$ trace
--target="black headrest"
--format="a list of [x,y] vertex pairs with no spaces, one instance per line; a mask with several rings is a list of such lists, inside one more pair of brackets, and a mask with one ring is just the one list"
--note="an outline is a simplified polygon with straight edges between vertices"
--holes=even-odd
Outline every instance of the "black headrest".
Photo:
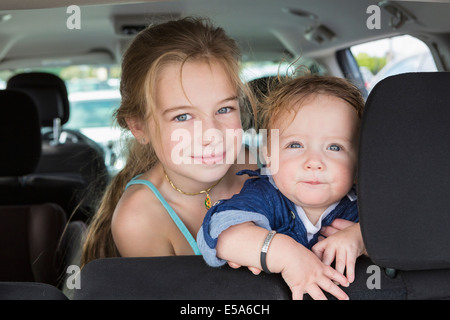
[[0,176],[20,176],[28,174],[34,171],[39,161],[42,147],[39,115],[35,104],[31,98],[26,94],[22,92],[10,90],[0,90]]
[[450,268],[450,204],[450,72],[435,72],[433,73],[410,73],[389,77],[378,83],[368,97],[362,121],[358,175],[358,197],[361,227],[365,244],[369,255],[374,262],[381,266],[404,270],[412,270],[446,268]]
[[53,126],[53,119],[57,118],[61,118],[61,125],[67,122],[69,118],[69,104],[67,90],[64,81],[57,76],[49,73],[31,72],[33,73],[24,73],[13,76],[8,80],[7,89],[13,89],[27,92],[35,101],[39,111],[41,120],[41,125],[44,127],[49,127]]

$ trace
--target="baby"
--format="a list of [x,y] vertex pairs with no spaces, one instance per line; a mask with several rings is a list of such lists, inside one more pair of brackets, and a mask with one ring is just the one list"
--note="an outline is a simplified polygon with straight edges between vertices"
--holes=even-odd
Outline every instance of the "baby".
[[[263,105],[263,128],[267,129],[269,135],[264,151],[267,166],[263,170],[270,175],[264,175],[260,171],[240,171],[255,177],[246,181],[240,193],[227,200],[222,200],[215,204],[207,214],[197,237],[199,248],[208,264],[212,266],[219,266],[227,261],[272,272],[280,272],[292,290],[294,299],[302,297],[305,292],[316,298],[325,298],[321,288],[344,300],[346,295],[335,283],[346,285],[354,279],[354,265],[357,257],[365,251],[358,223],[358,215],[354,185],[356,178],[359,127],[364,101],[358,89],[344,79],[312,75],[289,80],[279,84],[269,95]],[[350,226],[317,243],[321,229],[329,225],[337,218],[352,221],[345,224]],[[336,269],[327,266],[336,258]],[[347,272],[347,279],[342,275],[345,267]]]

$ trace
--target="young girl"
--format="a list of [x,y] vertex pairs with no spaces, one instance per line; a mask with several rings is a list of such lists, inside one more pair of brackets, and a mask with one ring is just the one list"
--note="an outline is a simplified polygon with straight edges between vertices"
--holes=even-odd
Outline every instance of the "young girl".
[[[318,76],[305,76],[279,84],[269,95],[263,106],[264,127],[269,133],[267,149],[271,151],[267,159],[269,175],[264,175],[259,171],[248,171],[244,172],[256,177],[247,181],[240,193],[213,206],[206,216],[203,226],[198,235],[197,241],[205,259],[210,265],[221,265],[227,260],[237,264],[263,269],[267,272],[280,272],[292,290],[294,299],[299,298],[306,292],[314,298],[324,298],[321,288],[341,299],[348,297],[332,280],[344,286],[353,281],[353,271],[356,258],[364,252],[364,246],[359,228],[356,195],[352,188],[355,182],[359,125],[364,101],[358,89],[343,79]],[[339,224],[349,226],[317,244],[321,228],[332,224],[335,219],[350,220]],[[336,256],[336,269],[328,267]],[[342,275],[345,267],[347,271],[347,279]],[[276,131],[280,137],[274,137]]]
[[239,165],[234,163],[240,151],[242,136],[241,116],[244,112],[240,103],[246,95],[252,100],[239,77],[239,51],[235,42],[227,36],[221,28],[213,27],[207,20],[187,18],[149,27],[136,36],[124,56],[122,66],[121,87],[122,103],[115,115],[119,125],[133,134],[126,165],[113,180],[103,198],[100,207],[90,224],[82,255],[82,266],[96,258],[120,256],[159,256],[199,254],[195,236],[211,203],[222,198],[229,198],[240,190],[246,178],[234,175],[241,169],[257,165]]

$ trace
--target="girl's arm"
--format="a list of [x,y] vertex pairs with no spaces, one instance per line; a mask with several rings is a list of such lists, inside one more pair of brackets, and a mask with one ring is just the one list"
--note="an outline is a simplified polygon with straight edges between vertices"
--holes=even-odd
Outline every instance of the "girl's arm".
[[[326,291],[333,295],[339,299],[348,299],[348,297],[333,281],[345,286],[349,285],[347,279],[341,274],[329,266],[324,264],[309,250],[288,236],[281,234],[276,234],[270,244],[266,257],[266,263],[269,270],[274,273],[281,273],[292,292],[293,299],[302,299],[304,293],[308,293],[313,299],[326,299],[322,290]],[[253,223],[249,222],[233,226],[222,232],[219,237],[216,249],[218,257],[245,266],[255,267],[261,269],[260,259],[261,249],[268,232],[266,229],[256,226]]]

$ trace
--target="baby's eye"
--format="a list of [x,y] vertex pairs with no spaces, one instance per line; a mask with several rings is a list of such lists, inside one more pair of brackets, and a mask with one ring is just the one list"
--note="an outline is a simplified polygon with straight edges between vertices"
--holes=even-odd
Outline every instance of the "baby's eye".
[[295,142],[291,142],[293,143],[289,143],[287,147],[288,148],[303,148],[303,145],[301,143]]
[[181,122],[186,121],[192,118],[192,116],[188,114],[182,114],[177,116],[173,119],[176,121],[177,121]]
[[230,112],[232,108],[230,107],[224,107],[220,108],[217,112],[219,114],[224,114]]
[[340,151],[344,148],[342,146],[335,144],[330,145],[327,149],[327,150],[334,151]]

